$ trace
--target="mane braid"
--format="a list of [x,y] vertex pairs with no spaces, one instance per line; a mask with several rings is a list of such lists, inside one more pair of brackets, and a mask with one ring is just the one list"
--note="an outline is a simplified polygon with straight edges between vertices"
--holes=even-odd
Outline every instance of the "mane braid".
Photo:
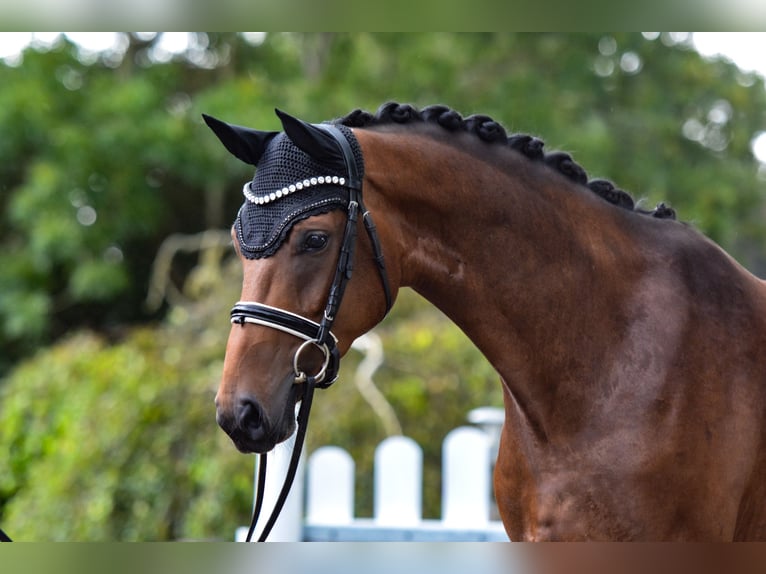
[[359,109],[331,122],[353,128],[362,128],[388,124],[435,123],[451,133],[461,131],[474,134],[483,141],[489,143],[502,143],[534,162],[541,162],[575,183],[584,186],[604,200],[620,208],[661,219],[676,219],[676,211],[661,202],[652,210],[637,209],[635,201],[629,193],[616,187],[611,181],[603,179],[589,180],[586,171],[566,152],[556,151],[547,153],[543,150],[544,142],[536,137],[525,134],[516,134],[508,135],[502,125],[485,115],[472,115],[465,118],[459,113],[444,105],[432,105],[419,110],[412,105],[389,102],[380,106],[375,115]]

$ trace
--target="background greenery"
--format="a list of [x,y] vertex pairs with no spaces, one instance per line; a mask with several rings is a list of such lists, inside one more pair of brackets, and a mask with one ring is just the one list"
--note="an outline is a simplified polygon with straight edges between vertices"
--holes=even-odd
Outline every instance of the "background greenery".
[[[766,170],[751,156],[750,141],[766,127],[766,95],[763,80],[724,62],[702,60],[680,36],[627,34],[280,34],[252,35],[199,33],[186,52],[171,57],[160,52],[157,37],[125,35],[125,53],[86,54],[64,38],[52,47],[27,49],[20,65],[0,64],[0,447],[0,524],[16,538],[38,540],[155,540],[227,538],[246,520],[252,497],[252,457],[240,455],[215,425],[212,401],[221,371],[230,304],[238,298],[239,266],[227,245],[229,226],[241,201],[239,189],[251,170],[228,155],[199,119],[201,112],[262,129],[277,129],[274,106],[314,122],[339,116],[359,107],[371,110],[390,99],[418,104],[445,103],[463,112],[490,114],[510,129],[543,136],[549,149],[570,150],[592,176],[609,177],[649,205],[665,200],[757,274],[766,275]],[[391,316],[376,330],[384,342],[386,362],[374,378],[395,411],[405,433],[424,445],[426,466],[425,515],[438,516],[441,439],[476,406],[501,404],[499,383],[479,353],[449,321],[411,292],[403,292]],[[337,385],[317,396],[307,447],[333,442],[353,451],[358,467],[358,514],[369,516],[371,452],[387,431],[351,382],[360,355],[350,352]]]

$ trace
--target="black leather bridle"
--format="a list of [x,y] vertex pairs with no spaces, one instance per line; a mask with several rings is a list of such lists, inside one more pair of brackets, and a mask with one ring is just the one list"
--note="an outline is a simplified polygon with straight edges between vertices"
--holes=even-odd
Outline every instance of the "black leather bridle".
[[[331,124],[314,124],[332,136],[337,143],[344,157],[348,178],[345,186],[349,195],[344,234],[334,276],[323,315],[319,323],[293,313],[256,302],[240,301],[235,304],[231,312],[231,323],[243,325],[249,323],[270,327],[293,335],[304,340],[294,356],[293,367],[296,383],[305,385],[297,420],[298,429],[289,468],[281,491],[274,508],[258,540],[265,542],[285,502],[295,476],[305,436],[314,389],[329,387],[338,377],[340,357],[336,338],[331,331],[348,282],[352,276],[357,235],[358,218],[360,213],[372,246],[373,254],[383,285],[387,314],[393,304],[391,292],[379,238],[373,221],[362,200],[362,181],[351,146],[343,132]],[[262,507],[265,482],[267,457],[265,453],[260,455],[257,492],[253,515],[246,540],[251,541]],[[300,357],[304,349],[311,346],[318,348],[324,355],[324,361],[319,371],[311,376],[300,369]]]

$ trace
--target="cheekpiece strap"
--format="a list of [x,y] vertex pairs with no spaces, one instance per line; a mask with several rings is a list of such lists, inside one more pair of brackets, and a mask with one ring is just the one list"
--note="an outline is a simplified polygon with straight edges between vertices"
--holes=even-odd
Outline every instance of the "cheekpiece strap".
[[[316,124],[314,125],[332,135],[338,144],[343,154],[349,178],[348,187],[350,192],[349,219],[353,218],[356,224],[356,209],[351,204],[356,202],[361,212],[366,230],[372,244],[376,264],[379,270],[383,286],[386,304],[385,315],[389,312],[393,304],[393,299],[388,281],[388,276],[382,251],[376,228],[369,213],[364,206],[362,195],[362,181],[352,148],[345,134],[337,126],[330,124]],[[350,278],[350,267],[347,274]]]

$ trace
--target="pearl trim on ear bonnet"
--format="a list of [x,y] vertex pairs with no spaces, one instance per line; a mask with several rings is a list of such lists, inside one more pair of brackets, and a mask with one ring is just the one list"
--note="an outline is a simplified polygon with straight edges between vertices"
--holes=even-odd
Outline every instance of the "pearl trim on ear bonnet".
[[[243,190],[246,200],[240,209],[234,225],[242,254],[249,259],[265,258],[273,255],[285,240],[295,223],[311,216],[337,209],[345,209],[348,204],[348,192],[345,186],[348,176],[344,162],[331,164],[327,161],[321,162],[297,147],[283,131],[271,139],[258,163],[253,180],[245,184]],[[361,150],[350,128],[338,125],[350,143],[359,172],[363,175],[363,162]]]

